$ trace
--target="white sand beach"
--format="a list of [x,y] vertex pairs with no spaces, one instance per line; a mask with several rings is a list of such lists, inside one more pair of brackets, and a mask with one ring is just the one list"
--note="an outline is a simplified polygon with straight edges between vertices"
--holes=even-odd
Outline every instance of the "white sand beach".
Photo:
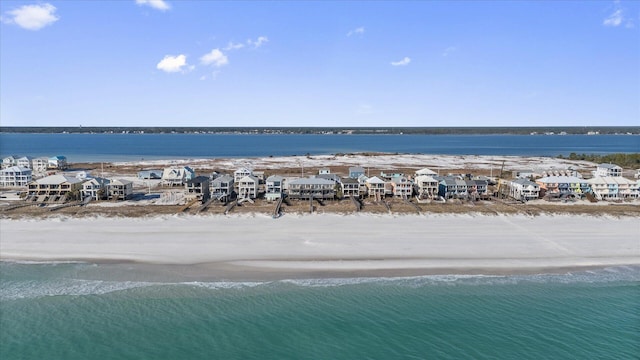
[[386,271],[412,269],[414,273],[472,273],[532,271],[543,271],[564,268],[599,267],[640,264],[640,224],[635,217],[625,217],[557,215],[530,216],[518,215],[403,215],[399,216],[367,214],[345,215],[335,214],[287,215],[275,220],[265,214],[226,216],[163,216],[147,218],[52,218],[43,219],[0,220],[0,256],[1,260],[128,262],[155,264],[211,264],[255,271],[321,272],[354,271]]

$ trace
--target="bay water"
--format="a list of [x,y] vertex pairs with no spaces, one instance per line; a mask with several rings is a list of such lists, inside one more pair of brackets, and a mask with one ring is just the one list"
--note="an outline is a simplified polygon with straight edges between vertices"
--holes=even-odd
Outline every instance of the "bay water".
[[360,152],[379,152],[413,154],[468,155],[566,156],[573,152],[591,154],[628,153],[640,152],[640,135],[565,135],[561,136],[531,135],[348,135],[208,134],[85,134],[0,133],[0,158],[12,155],[44,156],[65,155],[70,162],[99,161],[132,161],[144,159],[170,159],[286,156],[299,155],[319,155]]

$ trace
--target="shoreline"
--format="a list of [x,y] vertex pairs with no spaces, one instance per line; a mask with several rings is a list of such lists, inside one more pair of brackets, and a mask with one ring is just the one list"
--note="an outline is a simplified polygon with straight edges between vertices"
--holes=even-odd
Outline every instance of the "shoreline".
[[396,216],[364,214],[346,216],[327,214],[288,216],[275,220],[265,215],[241,216],[172,216],[144,218],[50,218],[43,220],[19,220],[1,219],[0,259],[4,261],[84,261],[102,266],[122,266],[139,270],[148,277],[179,277],[197,279],[235,279],[240,280],[263,279],[353,277],[392,277],[453,274],[470,275],[498,275],[552,273],[618,266],[640,265],[640,228],[635,217],[603,217],[560,215],[527,216],[523,215],[406,215]]

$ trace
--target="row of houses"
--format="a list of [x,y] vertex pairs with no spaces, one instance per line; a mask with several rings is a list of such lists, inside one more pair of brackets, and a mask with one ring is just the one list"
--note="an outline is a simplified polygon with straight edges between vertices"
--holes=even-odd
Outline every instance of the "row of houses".
[[109,179],[97,177],[93,178],[80,178],[59,174],[47,176],[27,183],[27,199],[39,202],[55,202],[67,200],[71,197],[76,197],[76,200],[85,200],[89,198],[93,200],[125,200],[130,199],[133,193],[133,184],[131,181],[122,179]]
[[68,168],[67,158],[61,155],[49,157],[38,157],[24,156],[20,157],[16,155],[8,156],[1,159],[1,168],[5,169],[13,167],[19,167],[25,169],[29,169],[36,173],[41,173],[50,170],[64,170]]
[[549,176],[533,180],[525,179],[500,180],[498,190],[501,195],[520,200],[526,201],[544,197],[557,198],[569,197],[580,198],[588,194],[592,194],[597,200],[608,200],[631,199],[640,198],[640,181],[634,181],[618,175],[612,175],[608,176],[598,176],[588,179],[584,179],[573,176]]

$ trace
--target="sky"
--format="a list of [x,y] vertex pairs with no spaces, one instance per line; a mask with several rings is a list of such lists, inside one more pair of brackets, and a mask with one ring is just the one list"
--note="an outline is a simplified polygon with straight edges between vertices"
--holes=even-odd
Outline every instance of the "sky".
[[634,1],[274,1],[198,1],[158,0],[76,1],[0,1],[0,126],[236,126],[240,127],[303,126],[327,127],[394,126],[640,126],[640,2]]

